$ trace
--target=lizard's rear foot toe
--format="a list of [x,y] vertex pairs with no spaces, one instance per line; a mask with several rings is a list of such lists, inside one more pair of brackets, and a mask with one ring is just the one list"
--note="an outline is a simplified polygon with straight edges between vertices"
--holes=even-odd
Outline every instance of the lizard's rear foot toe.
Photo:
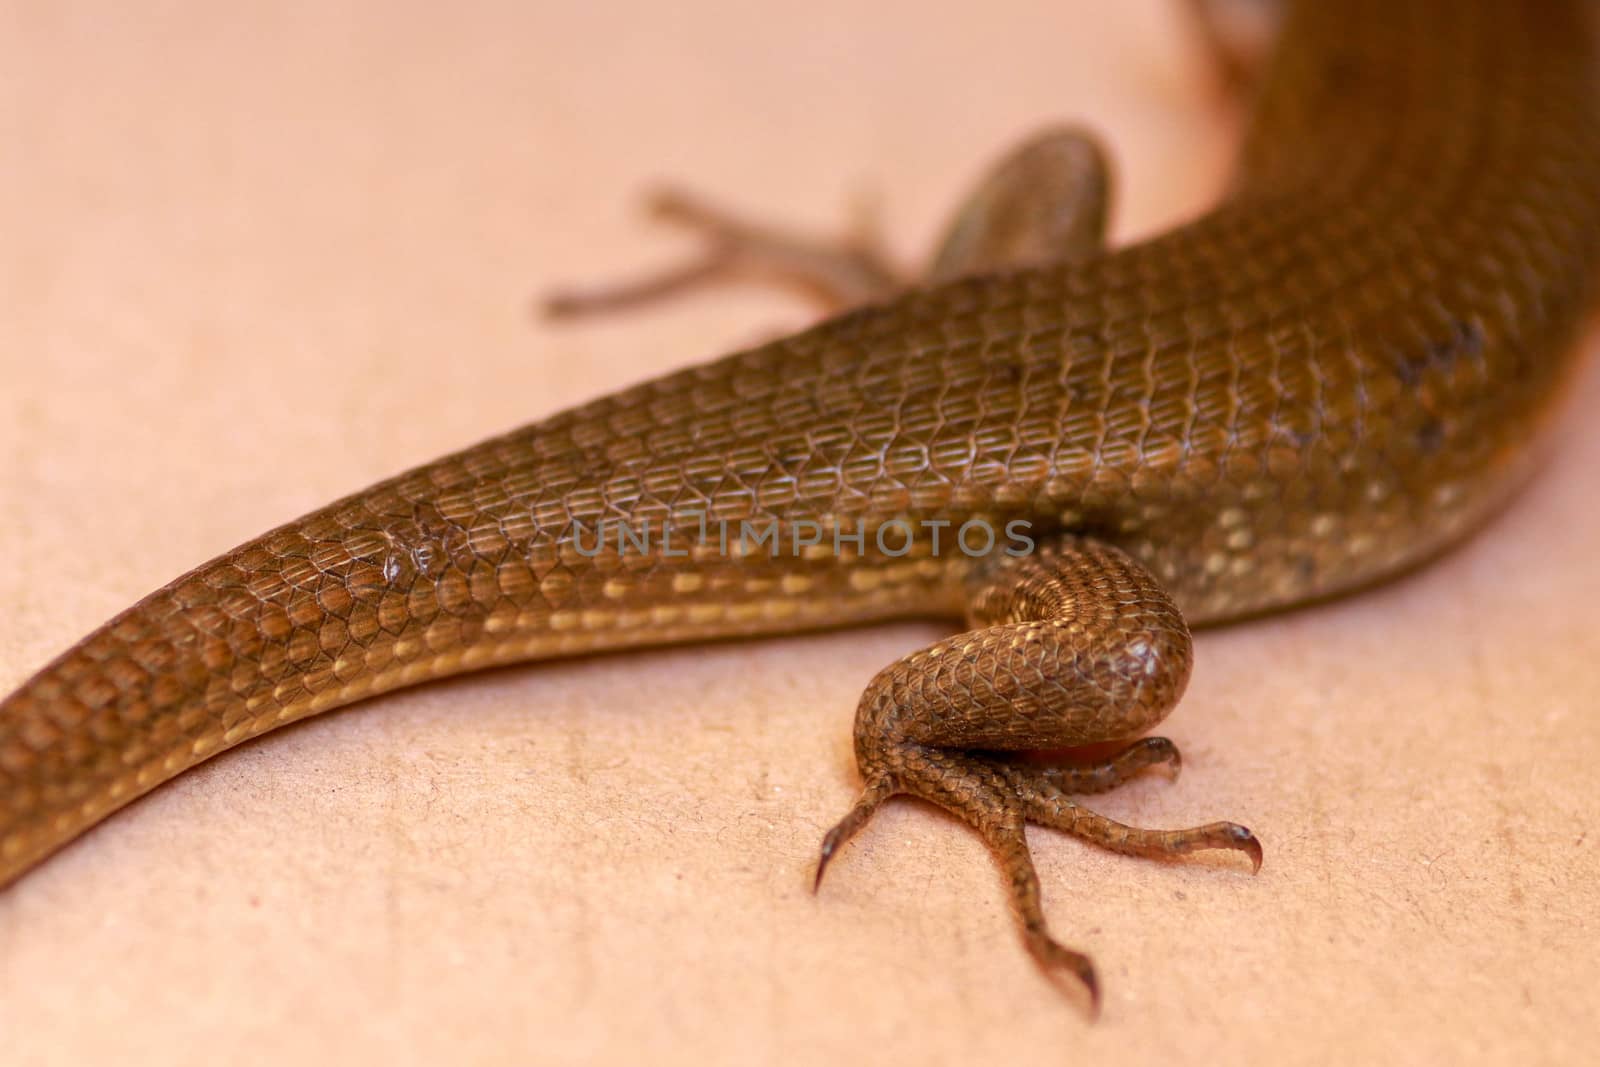
[[1100,1006],[1100,986],[1093,963],[1087,955],[1062,945],[1042,928],[1036,929],[1025,928],[1023,932],[1025,944],[1030,954],[1051,979],[1068,976],[1087,997],[1087,1012],[1092,1019],[1098,1015]]
[[1050,759],[1035,761],[1007,760],[1021,772],[1033,771],[1044,781],[1054,785],[1065,793],[1077,795],[1107,792],[1120,786],[1145,770],[1159,768],[1174,782],[1180,777],[1182,763],[1180,751],[1170,739],[1156,736],[1143,738],[1128,745],[1107,759],[1081,762]]
[[1062,779],[1058,768],[1036,768],[1011,764],[1006,769],[1029,822],[1064,832],[1117,853],[1156,859],[1173,859],[1196,851],[1230,850],[1244,853],[1258,872],[1263,858],[1262,846],[1252,832],[1242,825],[1226,821],[1173,830],[1161,830],[1130,826],[1114,821],[1074,802],[1068,793],[1099,791],[1090,789],[1071,790],[1057,783]]
[[849,812],[825,834],[821,847],[813,884],[813,893],[819,888],[825,871],[835,852],[868,822],[879,806],[896,792],[888,778],[876,778],[869,782]]

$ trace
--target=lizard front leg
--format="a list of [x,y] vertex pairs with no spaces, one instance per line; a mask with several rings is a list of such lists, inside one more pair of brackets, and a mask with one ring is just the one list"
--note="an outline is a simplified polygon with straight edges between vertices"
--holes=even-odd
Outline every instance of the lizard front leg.
[[1109,170],[1097,141],[1079,128],[1066,126],[1044,129],[1004,156],[958,207],[921,278],[914,279],[897,270],[882,251],[871,221],[863,217],[841,238],[823,239],[748,221],[678,188],[657,190],[647,201],[652,216],[699,233],[705,243],[700,256],[629,283],[562,290],[545,297],[544,310],[551,317],[568,319],[652,304],[710,285],[741,281],[767,282],[793,289],[829,313],[891,298],[914,284],[935,284],[974,274],[1082,259],[1103,249],[1109,202]]
[[1098,792],[1144,766],[1176,761],[1176,751],[1166,739],[1135,741],[1117,758],[1095,767],[1057,768],[1027,765],[1014,754],[1136,739],[1167,715],[1185,689],[1193,659],[1189,631],[1175,604],[1142,566],[1114,547],[1087,539],[1066,536],[1024,557],[997,556],[979,565],[966,582],[970,630],[913,653],[879,673],[865,691],[857,713],[854,748],[866,786],[853,808],[823,839],[816,883],[839,847],[863,826],[882,803],[895,795],[919,796],[971,824],[989,846],[1006,876],[1025,945],[1048,972],[1068,972],[1083,984],[1096,1011],[1099,987],[1089,957],[1056,943],[1048,930],[1024,830],[1028,822],[1059,829],[1118,852],[1165,859],[1201,849],[1230,849],[1244,852],[1259,869],[1262,847],[1246,828],[1226,821],[1172,832],[1123,826],[1074,803],[1066,791]]

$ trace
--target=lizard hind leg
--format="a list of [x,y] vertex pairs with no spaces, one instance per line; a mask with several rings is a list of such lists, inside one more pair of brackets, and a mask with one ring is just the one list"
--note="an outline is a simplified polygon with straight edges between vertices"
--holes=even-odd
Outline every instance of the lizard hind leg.
[[1134,741],[1112,759],[1085,766],[1042,766],[1024,762],[1015,754],[1122,741],[1143,734],[1176,704],[1187,682],[1192,658],[1189,633],[1177,608],[1148,572],[1121,551],[1095,541],[1066,536],[1023,558],[997,557],[978,565],[967,583],[970,630],[907,656],[876,675],[863,696],[856,719],[855,748],[867,789],[852,810],[825,838],[817,873],[886,799],[904,793],[941,806],[976,829],[1004,871],[1024,944],[1048,973],[1072,975],[1097,1004],[1098,988],[1087,956],[1054,942],[1047,928],[1023,827],[1030,822],[1068,832],[1119,853],[1169,859],[1204,848],[1242,851],[1259,867],[1261,848],[1249,830],[1229,822],[1167,832],[1123,826],[1074,803],[1067,792],[1100,792],[1151,766],[1176,766],[1177,749],[1159,737]]

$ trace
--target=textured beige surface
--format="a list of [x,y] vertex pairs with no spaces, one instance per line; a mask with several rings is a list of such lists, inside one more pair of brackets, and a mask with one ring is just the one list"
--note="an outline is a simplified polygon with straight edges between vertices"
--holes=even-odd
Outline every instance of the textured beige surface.
[[[1107,813],[1163,826],[1237,817],[1261,834],[1268,863],[1253,881],[1226,861],[1160,868],[1035,835],[1055,929],[1096,956],[1108,992],[1104,1020],[1092,1029],[1037,975],[1016,941],[983,847],[947,819],[907,805],[891,809],[836,865],[820,900],[805,892],[818,836],[853,792],[848,726],[861,685],[887,660],[940,632],[924,625],[499,672],[387,698],[292,729],[220,758],[127,810],[0,897],[0,1062],[508,1061],[669,1053],[698,1061],[1057,1058],[1285,1060],[1529,1053],[1566,1060],[1593,1039],[1600,862],[1596,857],[1597,634],[1588,617],[1600,590],[1590,478],[1600,441],[1576,416],[1546,474],[1503,521],[1436,568],[1355,601],[1201,636],[1195,682],[1168,730],[1189,758],[1180,784],[1143,783],[1101,802]],[[1142,234],[1202,207],[1225,173],[1229,127],[1201,93],[1200,69],[1167,4],[1101,5],[989,4],[976,11],[816,3],[741,9],[478,5],[437,17],[419,7],[127,8],[11,7],[0,47],[0,688],[9,688],[83,631],[187,566],[352,487],[571,402],[801,320],[792,304],[741,292],[611,324],[556,332],[529,323],[529,291],[675,254],[625,210],[649,177],[681,177],[740,206],[830,225],[855,189],[881,190],[895,243],[910,252],[993,152],[1045,119],[1082,115],[1108,132],[1124,178],[1119,233]],[[1577,403],[1600,406],[1600,378],[1588,374]]]

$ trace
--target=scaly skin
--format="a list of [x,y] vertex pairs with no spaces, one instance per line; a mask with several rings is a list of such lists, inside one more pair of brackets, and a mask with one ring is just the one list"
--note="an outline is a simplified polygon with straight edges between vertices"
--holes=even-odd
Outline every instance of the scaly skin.
[[[1570,366],[1569,349],[1600,263],[1600,138],[1592,47],[1578,4],[1354,0],[1294,5],[1267,73],[1234,188],[1214,213],[1149,243],[1083,260],[945,282],[751,350],[619,392],[396,477],[280,528],[182,577],[95,631],[0,704],[0,885],[121,806],[208,756],[288,722],[413,682],[495,664],[706,638],[777,633],[900,617],[968,615],[974,629],[888,667],[864,695],[856,739],[867,792],[825,845],[824,859],[889,795],[906,791],[953,809],[985,835],[1007,870],[1029,948],[1095,986],[1086,959],[1048,939],[1020,827],[1031,819],[1125,851],[1157,856],[1216,846],[1261,854],[1249,832],[1227,823],[1163,834],[1117,826],[1068,801],[1177,754],[1153,739],[1098,767],[1039,768],[1002,754],[1131,738],[1162,718],[1181,693],[1191,657],[1187,627],[1342,592],[1422,561],[1466,533],[1521,481]],[[724,554],[715,530],[696,548],[700,520],[816,525],[820,548]],[[949,545],[954,530],[974,518],[997,530],[1025,520],[1038,552],[977,562]],[[878,550],[876,531],[894,520],[949,522],[941,552],[920,536],[903,557]],[[647,548],[589,552],[600,519],[649,530]],[[866,535],[833,549],[835,530]]]

